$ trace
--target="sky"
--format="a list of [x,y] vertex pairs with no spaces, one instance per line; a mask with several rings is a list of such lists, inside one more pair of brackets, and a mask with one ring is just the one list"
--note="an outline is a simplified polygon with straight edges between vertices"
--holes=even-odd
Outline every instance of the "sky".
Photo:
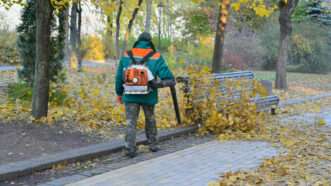
[[[105,26],[103,20],[102,13],[92,5],[88,3],[84,3],[83,6],[83,11],[82,30],[82,34],[97,34],[101,33]],[[17,6],[12,7],[11,9],[7,10],[1,7],[0,8],[0,20],[1,18],[0,23],[4,22],[8,24],[11,31],[15,31],[20,22],[20,16],[22,9],[22,7],[15,5]],[[173,33],[176,37],[180,37],[181,36],[181,32],[183,28],[179,29],[181,28],[179,27],[184,25],[183,21],[179,16],[174,22],[173,29],[174,33]],[[135,35],[141,31],[140,29],[136,30],[138,32],[133,32],[133,35]],[[157,30],[154,30],[153,34],[157,34]]]
[[[85,34],[96,34],[103,29],[104,29],[104,24],[100,15],[96,9],[92,7],[94,6],[83,5],[83,12],[82,29],[82,33]],[[20,22],[20,16],[22,8],[19,6],[15,6],[8,10],[4,9],[5,8],[0,7],[0,18],[0,22],[4,22],[8,24],[10,30],[13,31],[15,30],[17,26]]]
[[4,16],[2,17],[0,17],[0,19],[4,19],[0,21],[2,22],[6,22],[8,25],[10,30],[15,30],[17,25],[20,23],[20,13],[21,9],[20,7],[15,5],[14,7],[13,7],[9,10],[3,9],[5,8],[0,7],[0,15]]

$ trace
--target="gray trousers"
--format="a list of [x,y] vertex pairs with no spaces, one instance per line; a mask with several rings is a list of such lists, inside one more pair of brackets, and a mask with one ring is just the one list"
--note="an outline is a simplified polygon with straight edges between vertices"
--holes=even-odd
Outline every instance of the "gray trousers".
[[125,140],[126,147],[128,151],[136,151],[136,131],[137,121],[139,116],[140,108],[142,107],[144,111],[145,119],[145,131],[146,137],[150,146],[156,146],[157,144],[157,129],[155,117],[155,106],[137,104],[133,103],[129,103],[125,104],[127,128]]

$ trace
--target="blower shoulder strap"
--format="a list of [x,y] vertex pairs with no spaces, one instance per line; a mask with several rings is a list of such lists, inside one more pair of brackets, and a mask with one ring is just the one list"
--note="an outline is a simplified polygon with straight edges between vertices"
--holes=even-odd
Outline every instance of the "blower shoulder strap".
[[149,52],[141,61],[141,64],[143,64],[149,60],[149,58],[150,58],[157,52],[154,51]]
[[[149,52],[146,56],[142,57],[144,58],[140,61],[140,64],[144,64],[145,63],[157,52],[154,51]],[[138,63],[134,57],[133,54],[133,53],[131,50],[127,52],[128,55],[132,61],[133,64],[138,64]]]
[[132,51],[131,50],[127,52],[128,55],[132,61],[133,64],[137,64],[137,62],[134,57]]

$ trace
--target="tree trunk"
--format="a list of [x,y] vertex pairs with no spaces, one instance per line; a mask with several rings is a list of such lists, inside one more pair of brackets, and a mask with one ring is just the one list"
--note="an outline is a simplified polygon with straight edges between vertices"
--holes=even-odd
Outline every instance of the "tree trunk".
[[50,49],[51,21],[53,9],[49,0],[36,0],[36,25],[37,29],[36,34],[36,60],[34,80],[33,90],[32,107],[32,115],[38,119],[42,117],[46,117],[48,112],[49,87],[49,71]]
[[171,37],[171,25],[172,27],[171,20],[171,13],[170,4],[170,0],[167,0],[166,3],[167,3],[166,5],[167,21],[167,38],[171,39],[169,40],[173,39]]
[[75,52],[77,56],[78,64],[78,70],[79,72],[82,71],[82,62],[85,54],[86,53],[81,50],[81,35],[82,19],[82,10],[81,1],[79,0],[78,3],[77,14],[78,12],[78,22],[77,35],[76,33],[77,39],[76,52]]
[[107,15],[107,19],[106,32],[106,38],[107,42],[106,47],[106,59],[110,58],[114,58],[116,55],[114,51],[115,50],[114,46],[116,45],[114,38],[113,31],[114,27],[113,20],[113,15],[111,14],[112,15]]
[[122,12],[123,2],[124,1],[120,0],[119,3],[118,11],[116,17],[116,28],[115,41],[116,57],[118,60],[121,54],[119,43],[120,29],[120,20]]
[[[74,1],[72,4],[71,10],[70,21],[70,58],[71,58],[76,55],[75,52],[76,52],[77,44],[77,25],[78,19],[77,15],[78,5],[77,1]],[[70,63],[69,65],[71,68],[71,63],[69,62]]]
[[288,59],[288,51],[290,39],[290,36],[292,32],[292,27],[291,16],[293,13],[297,5],[299,0],[288,0],[287,3],[286,3],[282,1],[279,2],[280,16],[279,14],[280,33],[279,48],[277,64],[276,65],[276,80],[275,84],[277,89],[281,89],[285,90],[288,89],[287,80],[286,66]]
[[68,50],[67,46],[68,38],[68,20],[69,15],[68,8],[62,9],[59,15],[59,19],[58,34],[58,46],[57,46],[60,51],[59,50],[59,55],[61,59],[61,61],[64,60],[66,61],[68,56]]
[[214,52],[213,56],[212,71],[214,73],[218,73],[221,71],[222,65],[223,56],[224,50],[225,30],[227,23],[230,5],[230,1],[228,0],[221,0],[221,4],[220,4],[218,20],[215,38]]
[[288,88],[287,84],[287,80],[286,65],[288,58],[288,54],[289,38],[290,36],[286,33],[282,33],[280,34],[280,38],[279,51],[278,58],[276,66],[276,88],[278,89],[282,89],[286,90]]
[[134,10],[128,25],[128,29],[125,36],[123,46],[123,51],[125,51],[127,47],[127,43],[132,30],[133,25],[134,21],[135,20],[137,15],[142,3],[143,3],[143,0],[139,0],[138,3],[137,7]]
[[63,37],[65,37],[65,41],[63,42],[65,42],[64,46],[65,50],[64,48],[65,61],[69,61],[70,50],[69,49],[69,8],[67,7],[63,10],[63,14],[62,12],[64,18],[63,20],[65,36]]
[[157,10],[159,11],[159,15],[157,16],[159,16],[158,21],[158,49],[161,50],[161,40],[162,32],[161,28],[162,24],[162,9],[160,8]]
[[153,1],[151,0],[146,0],[146,17],[145,28],[145,32],[149,32],[151,31],[151,27],[152,11],[152,5]]

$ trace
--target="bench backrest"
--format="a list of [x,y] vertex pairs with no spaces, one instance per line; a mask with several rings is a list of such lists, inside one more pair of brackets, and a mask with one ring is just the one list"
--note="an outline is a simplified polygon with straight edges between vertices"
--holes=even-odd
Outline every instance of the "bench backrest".
[[[213,74],[213,79],[218,81],[221,94],[222,94],[221,99],[228,100],[234,100],[239,99],[242,92],[245,92],[249,94],[252,93],[254,86],[253,82],[254,78],[254,73],[249,71],[240,71],[238,72],[233,72],[221,73]],[[230,86],[226,83],[228,82],[233,82],[231,81],[240,83],[240,86]],[[239,82],[237,81],[242,80],[244,81]]]
[[229,79],[233,80],[238,79],[254,79],[254,73],[249,71],[239,71],[241,72],[236,72],[220,73],[215,73],[213,74],[213,78],[217,80],[222,81]]

